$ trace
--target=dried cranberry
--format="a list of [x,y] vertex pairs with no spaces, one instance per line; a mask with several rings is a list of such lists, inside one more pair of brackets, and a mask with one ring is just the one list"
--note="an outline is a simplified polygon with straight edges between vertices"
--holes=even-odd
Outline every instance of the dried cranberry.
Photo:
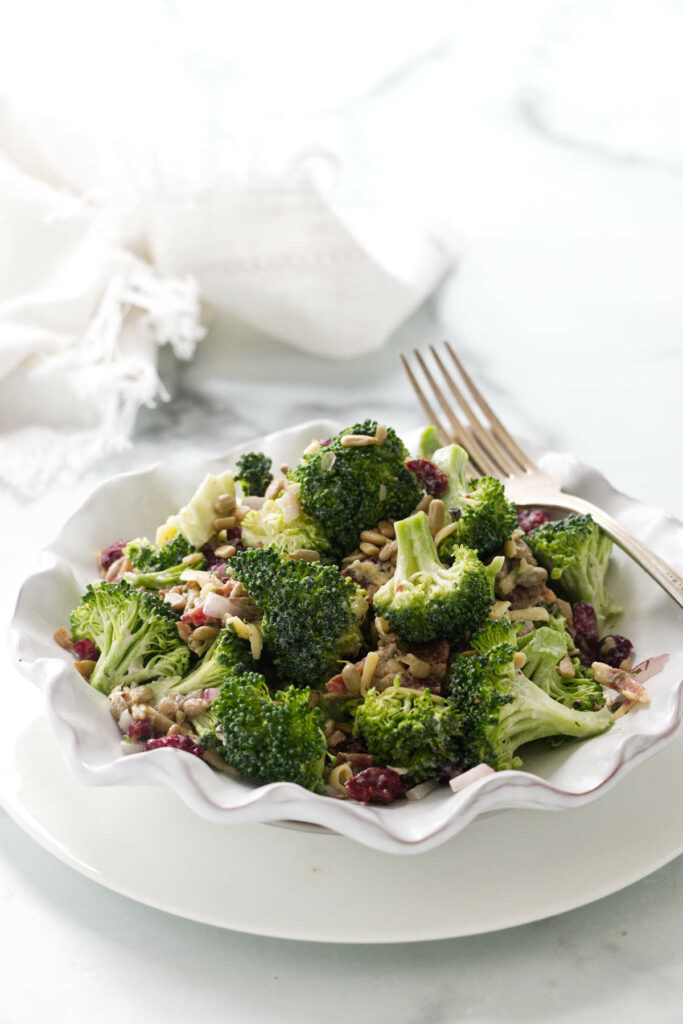
[[578,636],[582,637],[589,642],[597,645],[599,641],[598,625],[596,612],[591,604],[585,601],[577,601],[572,607],[573,626]]
[[599,641],[599,637],[597,617],[593,606],[585,601],[579,601],[572,606],[573,624],[575,632],[575,642],[578,649],[581,662],[586,665],[590,665],[596,659]]
[[605,636],[600,640],[596,659],[614,668],[618,668],[625,659],[631,658],[634,649],[632,644],[626,637],[614,634]]
[[199,550],[206,560],[207,568],[212,568],[213,564],[218,561],[214,547],[207,541]]
[[245,550],[245,545],[242,544],[242,530],[241,526],[236,526],[227,531],[227,539],[226,543],[235,547],[237,551]]
[[128,735],[130,739],[138,742],[150,740],[154,733],[153,723],[151,718],[145,718],[141,720],[133,721],[130,726],[128,731]]
[[401,777],[392,769],[373,766],[360,772],[349,780],[346,784],[347,793],[351,798],[364,803],[374,802],[384,804],[390,804],[398,797],[402,796],[405,790]]
[[448,487],[448,476],[442,471],[431,461],[424,459],[418,459],[416,460],[410,460],[405,463],[406,467],[415,475],[418,481],[427,493],[435,497],[441,497],[446,491]]
[[541,509],[535,508],[521,509],[517,513],[519,527],[523,530],[526,535],[538,527],[549,521],[549,517]]
[[77,660],[87,660],[96,661],[100,655],[100,651],[92,641],[88,639],[82,639],[75,642],[72,649]]
[[184,734],[180,733],[173,735],[168,735],[155,739],[149,739],[146,745],[145,750],[151,750],[166,747],[182,750],[195,755],[201,757],[204,751],[203,747]]
[[111,565],[122,557],[124,549],[129,541],[126,540],[119,540],[100,551],[100,560],[101,568],[105,571],[109,569]]

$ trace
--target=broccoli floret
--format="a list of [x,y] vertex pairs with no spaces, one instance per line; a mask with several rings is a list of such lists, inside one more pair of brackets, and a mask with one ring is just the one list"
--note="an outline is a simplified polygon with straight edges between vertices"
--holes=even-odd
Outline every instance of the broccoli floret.
[[430,424],[423,431],[419,439],[418,452],[419,457],[431,461],[435,452],[443,446],[436,427]]
[[282,554],[291,554],[297,550],[304,549],[318,551],[323,558],[329,558],[332,554],[331,546],[318,522],[302,510],[294,519],[285,518],[289,511],[286,497],[267,500],[261,509],[249,511],[241,522],[242,531],[241,540],[245,546],[254,547],[274,545]]
[[129,542],[124,550],[125,554],[140,573],[154,573],[175,568],[182,563],[183,558],[195,551],[189,542],[182,534],[178,534],[170,541],[158,547],[145,538],[138,538]]
[[235,478],[242,490],[244,496],[263,496],[268,486],[274,478],[271,472],[272,460],[263,453],[255,452],[250,452],[239,457],[237,461]]
[[556,701],[576,710],[591,711],[604,707],[605,699],[602,688],[591,676],[578,672],[575,664],[574,669],[575,674],[571,679],[560,676],[558,672],[558,664],[568,653],[567,634],[547,626],[540,626],[530,633],[518,639],[518,648],[524,652],[526,659],[523,669],[524,674]]
[[368,605],[365,593],[350,580],[342,577],[335,566],[282,558],[274,547],[248,549],[232,557],[231,571],[234,578],[240,581],[263,614],[261,629],[264,643],[281,677],[300,685],[314,685],[327,679],[338,669],[340,659],[357,655],[362,643],[360,625],[367,612]]
[[515,506],[506,499],[503,484],[493,476],[485,476],[467,482],[466,469],[469,457],[466,451],[455,443],[433,453],[431,459],[438,468],[447,475],[449,482],[448,488],[442,499],[453,520],[457,522],[457,527],[440,545],[439,552],[441,559],[450,561],[454,547],[461,544],[476,550],[481,558],[485,558],[498,551],[518,525]]
[[263,676],[255,672],[235,670],[230,672],[218,696],[203,719],[200,741],[205,747],[216,750],[236,770],[246,777],[262,784],[280,781],[293,782],[316,792],[324,792],[322,776],[327,746],[322,728],[323,716],[318,708],[310,707],[310,688],[298,689],[292,686],[271,696]]
[[521,760],[514,752],[528,742],[551,736],[586,738],[604,732],[612,726],[613,718],[608,709],[597,711],[574,711],[554,700],[514,666],[515,645],[504,642],[491,648],[485,653],[472,656],[457,655],[450,672],[448,700],[460,716],[463,741],[462,764],[466,769],[484,761],[497,770],[521,767]]
[[344,555],[356,548],[361,530],[373,527],[381,520],[403,518],[411,513],[424,495],[414,475],[403,465],[409,454],[400,438],[389,428],[384,443],[345,447],[342,442],[346,435],[366,435],[374,438],[377,426],[374,421],[368,420],[344,430],[314,452],[306,454],[290,477],[301,484],[301,502],[306,512],[317,519],[338,555]]
[[393,577],[376,592],[373,602],[376,614],[386,619],[392,632],[396,632],[404,645],[410,645],[435,639],[445,639],[455,644],[462,642],[486,617],[493,604],[493,578],[500,567],[500,558],[487,568],[469,548],[460,546],[453,549],[453,563],[447,567],[440,563],[425,513],[421,512],[394,524],[398,548],[396,569]]
[[603,533],[590,515],[571,514],[564,519],[557,521],[548,521],[528,534],[525,539],[537,561],[549,571],[551,579],[558,581],[559,587],[571,602],[585,600],[593,606],[599,619],[603,621],[622,612],[605,589],[605,579],[612,548],[612,540]]
[[375,762],[385,766],[408,768],[407,780],[414,784],[437,776],[440,768],[449,762],[458,761],[460,754],[460,721],[452,706],[445,699],[432,695],[429,690],[419,691],[401,687],[395,684],[380,693],[373,689],[369,691],[364,701],[357,709],[354,722],[354,735],[362,737]]
[[167,604],[155,594],[134,588],[124,581],[114,583],[104,582],[88,586],[84,597],[71,615],[71,630],[75,639],[89,639],[98,647],[100,654],[90,679],[90,685],[108,695],[116,686],[133,686],[162,677],[182,677],[188,669],[190,654],[187,645],[180,640],[176,627],[176,617]]
[[173,687],[173,692],[190,693],[196,690],[202,690],[221,686],[229,675],[236,671],[256,671],[256,663],[252,656],[249,641],[237,636],[230,626],[221,630],[199,663],[181,682]]
[[479,654],[485,654],[493,648],[503,643],[507,643],[513,645],[517,645],[517,628],[506,618],[489,621],[471,637],[470,646]]

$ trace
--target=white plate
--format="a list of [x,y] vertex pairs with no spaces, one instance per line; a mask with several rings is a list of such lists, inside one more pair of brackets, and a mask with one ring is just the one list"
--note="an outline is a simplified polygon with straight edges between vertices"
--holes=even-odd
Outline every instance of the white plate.
[[11,669],[4,674],[6,715],[0,754],[0,802],[25,831],[64,862],[91,879],[140,902],[189,919],[259,935],[334,943],[391,943],[456,937],[514,926],[581,906],[635,882],[683,852],[683,816],[679,806],[683,785],[683,736],[598,800],[571,813],[544,814],[515,810],[480,819],[453,839],[415,859],[388,856],[341,837],[289,831],[262,825],[220,826],[200,819],[163,787],[97,788],[82,786],[69,774],[42,710],[42,699],[36,690],[21,693],[27,684]]
[[[69,655],[57,648],[51,636],[56,626],[65,622],[93,573],[93,551],[119,536],[152,535],[156,525],[183,502],[204,474],[232,464],[244,446],[201,464],[163,464],[146,471],[118,476],[98,488],[70,519],[44,557],[46,567],[29,577],[21,589],[12,634],[23,672],[43,690],[57,741],[72,772],[80,781],[97,786],[163,785],[171,789],[201,818],[223,824],[246,824],[289,819],[326,826],[376,849],[396,853],[424,852],[458,833],[480,815],[496,810],[516,808],[559,810],[577,808],[603,794],[631,769],[671,741],[680,719],[683,684],[683,655],[674,655],[665,670],[649,684],[652,704],[620,719],[608,733],[581,744],[569,744],[554,750],[536,748],[526,759],[525,771],[496,773],[454,796],[445,786],[416,804],[402,801],[386,809],[322,797],[285,782],[259,787],[214,772],[199,759],[169,750],[122,756],[118,730],[110,715],[106,699],[79,680]],[[680,610],[632,563],[624,557],[617,561],[612,584],[617,597],[631,610],[622,629],[634,640],[639,658],[677,649],[680,633]],[[549,456],[546,465],[558,475],[579,474],[573,488],[589,497],[602,490],[599,502],[627,521],[629,508],[599,475],[581,468],[570,460]],[[337,429],[333,423],[307,423],[253,443],[273,456],[275,464],[293,461],[311,437],[325,436]],[[670,541],[678,532],[677,524],[665,517],[661,521],[662,540]]]

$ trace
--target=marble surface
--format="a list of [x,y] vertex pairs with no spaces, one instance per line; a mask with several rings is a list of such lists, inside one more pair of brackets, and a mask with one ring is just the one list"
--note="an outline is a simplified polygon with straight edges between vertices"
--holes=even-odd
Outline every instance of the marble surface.
[[[238,440],[322,413],[352,419],[367,412],[407,430],[422,419],[396,358],[399,352],[449,336],[511,428],[549,447],[567,449],[601,468],[617,487],[683,517],[683,485],[677,468],[683,460],[683,301],[679,269],[683,262],[681,135],[669,58],[683,16],[675,3],[632,4],[538,3],[485,3],[478,5],[427,4],[414,46],[393,44],[381,72],[362,60],[357,82],[338,67],[334,87],[325,79],[316,105],[295,74],[279,100],[252,95],[252,106],[281,131],[303,119],[334,139],[351,168],[343,187],[369,194],[385,166],[398,167],[465,240],[458,270],[382,351],[361,362],[316,360],[270,340],[250,336],[238,325],[216,321],[192,365],[164,364],[172,401],[140,415],[133,449],[28,507],[8,493],[0,495],[4,532],[29,549],[47,538],[79,497],[103,476],[181,451],[217,451]],[[683,1018],[682,859],[596,905],[509,932],[421,945],[361,949],[282,942],[223,932],[166,916],[111,893],[71,871],[39,848],[0,812],[0,1020],[13,1024],[59,1018],[73,1022],[120,1020],[122,1013],[142,1013],[149,1022],[213,1016],[246,1023],[315,1020],[439,1024],[468,1019],[483,1024],[524,1021],[583,1022],[652,1021],[675,1024]],[[592,47],[612,41],[610,76]],[[638,97],[628,80],[633,46],[639,55]]]

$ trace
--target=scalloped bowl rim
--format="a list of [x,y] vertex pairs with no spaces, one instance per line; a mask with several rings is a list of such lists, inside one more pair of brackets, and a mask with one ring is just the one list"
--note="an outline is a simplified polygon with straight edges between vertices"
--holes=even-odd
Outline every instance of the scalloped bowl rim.
[[[276,783],[258,787],[244,780],[216,772],[194,756],[167,749],[103,758],[95,747],[105,732],[110,751],[120,750],[119,736],[104,697],[85,685],[75,673],[70,655],[56,648],[51,634],[61,621],[50,602],[51,595],[84,582],[84,565],[77,565],[78,538],[116,509],[109,499],[111,492],[147,496],[151,486],[178,493],[178,479],[199,481],[205,472],[233,463],[238,454],[255,446],[270,452],[301,450],[307,439],[331,433],[339,427],[332,421],[313,420],[236,447],[196,464],[168,461],[115,476],[97,486],[68,519],[55,539],[41,555],[40,566],[21,585],[9,634],[20,672],[43,691],[52,728],[71,773],[82,783],[93,786],[166,785],[200,817],[222,824],[290,822],[322,827],[384,852],[407,853],[427,850],[451,838],[482,814],[513,808],[559,810],[580,806],[600,796],[640,762],[656,753],[673,739],[683,712],[683,654],[673,655],[665,671],[668,680],[653,699],[656,709],[637,712],[642,729],[632,727],[588,740],[585,744],[601,744],[603,771],[596,776],[594,767],[576,785],[558,784],[527,771],[508,771],[489,776],[454,795],[444,786],[420,802],[403,801],[389,807],[370,806],[311,793],[291,783]],[[595,471],[590,471],[611,494],[624,498]],[[119,536],[118,531],[103,527],[103,536]],[[681,526],[667,514],[666,522],[677,529]],[[51,623],[51,629],[40,629],[40,622]],[[577,744],[570,756],[585,745]],[[90,548],[82,555],[93,557]],[[630,714],[621,723],[637,717]]]

